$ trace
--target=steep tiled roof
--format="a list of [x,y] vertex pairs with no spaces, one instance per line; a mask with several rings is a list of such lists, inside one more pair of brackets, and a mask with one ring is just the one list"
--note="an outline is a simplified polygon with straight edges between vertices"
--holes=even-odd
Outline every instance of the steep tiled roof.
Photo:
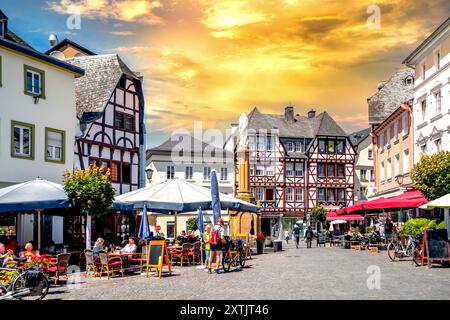
[[290,138],[313,138],[317,135],[342,136],[347,136],[346,132],[337,124],[327,112],[323,112],[317,116],[310,118],[306,116],[294,116],[294,121],[287,121],[284,115],[265,114],[261,113],[256,107],[249,113],[248,120],[248,128],[255,130],[266,129],[268,132],[273,129],[279,129],[279,137]]
[[351,133],[349,136],[349,138],[352,144],[356,147],[363,141],[368,137],[371,132],[371,128],[367,128],[356,132]]
[[85,56],[66,59],[65,62],[72,64],[85,70],[85,76],[75,80],[76,100],[76,108],[78,116],[88,112],[102,112],[106,106],[122,75],[124,74],[134,78],[138,78],[123,62],[117,54],[104,55]]
[[377,93],[367,99],[368,103],[369,119],[369,124],[379,125],[403,103],[408,102],[413,99],[413,95],[414,83],[408,84],[404,80],[409,77],[414,77],[414,71],[409,68],[405,68],[395,73],[389,80],[379,84]]

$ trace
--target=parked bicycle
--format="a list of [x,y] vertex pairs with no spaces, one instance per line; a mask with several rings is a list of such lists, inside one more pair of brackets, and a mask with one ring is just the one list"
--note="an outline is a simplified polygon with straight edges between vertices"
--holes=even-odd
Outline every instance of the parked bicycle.
[[[0,283],[0,300],[10,300],[14,299],[25,300],[42,300],[47,295],[49,288],[49,281],[43,272],[38,269],[28,269],[24,271],[19,267],[13,268],[0,268],[0,272],[8,275],[7,279],[4,283]],[[16,259],[17,262],[24,262],[20,259]]]
[[[393,261],[397,261],[401,260],[405,258],[413,258],[414,262],[416,262],[415,255],[415,251],[420,250],[415,248],[421,245],[417,240],[410,236],[405,236],[401,235],[403,236],[398,236],[393,238],[388,244],[387,250],[389,258]],[[421,256],[421,249],[420,254]]]
[[227,272],[230,270],[231,266],[235,267],[239,266],[243,268],[245,265],[246,256],[244,247],[240,239],[236,241],[230,241],[226,246],[226,250],[223,255],[222,262],[222,267],[225,272]]

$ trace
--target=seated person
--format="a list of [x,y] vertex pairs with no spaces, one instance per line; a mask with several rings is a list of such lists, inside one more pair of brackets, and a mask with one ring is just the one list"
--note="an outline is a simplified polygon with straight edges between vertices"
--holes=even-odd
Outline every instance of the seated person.
[[105,242],[103,238],[98,238],[94,245],[93,249],[94,255],[98,255],[99,251],[107,250],[106,249],[104,245]]
[[13,252],[16,252],[17,248],[17,241],[15,236],[10,236],[9,239],[9,241],[7,245],[6,244],[6,249],[7,251],[10,250]]
[[45,249],[45,252],[48,254],[54,254],[56,253],[56,249],[55,244],[53,240],[50,240],[49,244],[48,245]]
[[10,250],[6,250],[5,245],[2,243],[0,243],[0,266],[2,267],[6,267],[6,266],[9,262],[13,262],[14,257],[15,259],[14,252]]
[[25,246],[25,251],[22,251],[19,255],[20,258],[27,258],[27,260],[31,260],[39,256],[36,251],[33,250],[33,246],[32,243],[28,242]]
[[177,237],[177,239],[180,243],[181,244],[185,243],[186,241],[187,243],[187,239],[186,232],[187,231],[183,230],[181,231],[181,235]]
[[128,241],[128,243],[125,247],[120,250],[121,253],[135,253],[137,250],[137,246],[136,246],[134,238],[130,237]]

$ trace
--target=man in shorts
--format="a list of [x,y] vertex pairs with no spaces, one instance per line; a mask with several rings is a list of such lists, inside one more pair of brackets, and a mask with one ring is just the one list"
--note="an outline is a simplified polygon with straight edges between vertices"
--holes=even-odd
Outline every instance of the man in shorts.
[[218,240],[217,244],[215,244],[211,243],[210,259],[209,261],[208,272],[211,273],[211,269],[214,259],[216,259],[216,268],[213,270],[217,273],[219,273],[219,269],[221,258],[222,250],[222,246],[225,242],[223,224],[224,226],[224,220],[221,218],[219,218],[216,225],[214,226],[213,231],[214,232],[215,230],[218,234]]

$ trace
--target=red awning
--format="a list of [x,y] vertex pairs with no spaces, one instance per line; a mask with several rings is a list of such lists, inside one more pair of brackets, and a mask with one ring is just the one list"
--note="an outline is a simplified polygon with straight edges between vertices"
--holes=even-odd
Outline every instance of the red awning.
[[343,214],[339,215],[335,212],[330,212],[328,213],[327,214],[327,221],[341,220],[348,221],[360,221],[364,220],[364,217],[360,215],[356,214]]
[[416,208],[428,202],[428,201],[419,190],[409,190],[402,194],[394,197],[386,198],[382,197],[375,200],[362,202],[346,208],[343,212],[339,211],[338,215],[354,213],[358,213],[366,211],[380,211],[386,209],[392,210],[393,209],[401,209]]

